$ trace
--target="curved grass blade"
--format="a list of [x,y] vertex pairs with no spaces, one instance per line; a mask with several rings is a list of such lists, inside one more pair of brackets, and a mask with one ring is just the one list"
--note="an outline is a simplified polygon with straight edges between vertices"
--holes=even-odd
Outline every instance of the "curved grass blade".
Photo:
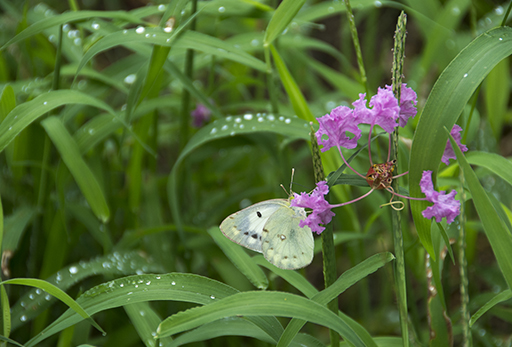
[[[156,332],[156,328],[161,321],[161,319],[156,311],[152,309],[148,302],[141,302],[123,306],[132,324],[145,346],[150,347],[157,347],[157,341],[153,337]],[[167,346],[173,341],[169,338],[165,338],[160,341],[160,346]]]
[[0,340],[6,342],[10,343],[10,344],[22,347],[24,347],[24,345],[19,343],[18,342],[4,336],[1,336],[0,334]]
[[[462,152],[451,135],[449,135],[450,142],[454,148],[457,160],[463,172],[469,189],[472,195],[474,205],[482,223],[485,232],[497,261],[499,267],[510,290],[512,287],[512,251],[512,236],[507,227],[494,208],[492,203],[487,193],[479,182],[478,178],[467,161]],[[450,132],[445,129],[448,134]]]
[[73,176],[90,206],[92,210],[99,219],[105,223],[110,218],[110,211],[103,191],[92,171],[82,157],[78,146],[59,118],[53,116],[46,119],[41,123],[50,138],[59,152],[64,162]]
[[264,46],[270,45],[277,37],[283,33],[283,32],[293,19],[302,7],[306,1],[304,0],[283,0],[275,11],[269,23],[265,32],[264,41]]
[[[410,165],[409,190],[412,197],[422,197],[419,184],[423,170],[431,170],[436,174],[447,140],[447,136],[442,127],[451,129],[475,90],[495,65],[512,53],[512,28],[506,27],[500,27],[482,34],[465,47],[443,72],[432,89],[424,108],[415,133],[410,155]],[[411,200],[411,209],[416,227],[422,244],[433,258],[436,259],[430,232],[430,221],[422,217],[421,213],[429,204],[424,201],[417,201]]]
[[[96,275],[130,275],[135,273],[137,269],[142,269],[147,272],[160,272],[164,269],[159,265],[151,263],[145,256],[136,251],[118,252],[105,256],[96,258],[88,262],[81,262],[64,268],[46,279],[47,282],[54,284],[64,291],[86,278]],[[41,290],[33,289],[24,294],[12,308],[11,314],[12,322],[12,329],[15,329],[21,325],[33,319],[45,311],[54,300],[51,296],[44,293]]]
[[471,326],[485,313],[496,305],[504,301],[508,300],[512,298],[512,291],[509,289],[507,289],[496,295],[484,305],[476,312],[472,315],[470,322],[470,326]]
[[61,301],[86,320],[97,329],[105,335],[105,332],[87,313],[81,306],[66,293],[59,288],[52,284],[46,281],[38,279],[19,279],[12,279],[1,282],[0,281],[0,285],[11,284],[15,284],[29,286],[38,288],[51,295],[55,297]]
[[366,346],[359,337],[343,320],[325,307],[315,302],[293,294],[278,292],[242,292],[202,307],[198,307],[178,313],[164,320],[159,326],[157,332],[157,337],[164,337],[197,327],[217,319],[238,315],[261,316],[280,316],[298,318],[322,325],[336,331],[346,340],[356,346]]
[[466,154],[466,159],[470,164],[484,167],[489,170],[503,179],[512,186],[512,163],[507,159],[497,154],[493,153],[484,152],[476,151],[471,151]]
[[114,110],[107,104],[95,98],[80,92],[72,90],[58,90],[42,94],[32,100],[16,106],[6,117],[0,125],[0,152],[23,130],[38,118],[57,107],[70,104],[83,104],[102,109],[110,113],[115,114]]
[[257,266],[243,248],[231,241],[223,235],[218,227],[213,227],[207,230],[208,232],[215,242],[222,250],[240,272],[255,286],[259,289],[264,289],[268,288],[268,280],[261,268]]
[[141,19],[128,13],[125,11],[75,11],[71,12],[68,12],[43,19],[29,26],[7,42],[0,49],[0,51],[15,43],[28,38],[42,32],[48,28],[55,27],[68,23],[94,18],[120,19],[132,23],[144,23]]

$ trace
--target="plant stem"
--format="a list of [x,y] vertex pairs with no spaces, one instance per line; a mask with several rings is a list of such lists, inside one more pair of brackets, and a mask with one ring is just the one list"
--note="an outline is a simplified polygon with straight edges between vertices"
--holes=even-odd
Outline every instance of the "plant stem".
[[[400,320],[403,346],[409,346],[408,319],[407,297],[406,286],[405,259],[403,241],[403,237],[401,227],[401,216],[399,211],[392,209],[392,225],[394,236],[394,245],[396,261],[395,262],[395,279]],[[406,24],[406,16],[403,11],[398,18],[394,41],[393,62],[392,74],[393,90],[395,96],[400,104],[404,51],[406,32],[405,28]],[[391,160],[398,158],[398,126],[391,135]],[[392,187],[395,192],[399,192],[398,180],[393,180]]]
[[461,320],[463,336],[463,347],[472,347],[472,338],[470,324],[469,299],[468,287],[467,264],[467,260],[465,251],[466,247],[465,221],[464,206],[464,202],[466,199],[464,188],[464,176],[461,170],[460,176],[462,200],[459,217],[460,224],[459,241],[459,261],[460,283],[461,305]]
[[349,23],[352,38],[357,58],[358,65],[361,77],[361,81],[365,89],[367,96],[368,92],[367,80],[361,49],[354,17],[351,6],[349,0],[343,0],[346,7],[347,18]]
[[[183,89],[182,97],[181,102],[181,113],[180,136],[181,136],[180,143],[180,148],[183,149],[188,141],[189,132],[190,112],[190,94],[187,89]],[[191,79],[193,74],[194,52],[192,49],[187,49],[186,54],[184,71],[186,76]],[[197,0],[191,0],[192,5],[191,14],[192,16],[197,10]],[[194,31],[196,27],[196,19],[193,20],[190,26],[190,30]]]
[[[328,224],[321,235],[323,263],[324,284],[326,288],[333,284],[337,279],[336,258],[333,233],[332,224]],[[311,122],[311,130],[310,134],[311,138],[312,150],[313,165],[316,183],[325,180],[325,176],[321,159],[320,150],[316,139],[314,130]],[[330,335],[331,347],[339,347],[339,335],[335,330],[330,330]],[[328,303],[327,307],[338,316],[338,299],[336,298]]]

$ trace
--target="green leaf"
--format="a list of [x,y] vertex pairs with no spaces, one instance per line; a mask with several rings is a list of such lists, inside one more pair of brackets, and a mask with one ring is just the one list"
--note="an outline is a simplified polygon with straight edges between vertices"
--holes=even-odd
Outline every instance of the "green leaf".
[[509,289],[507,289],[496,295],[473,314],[470,320],[470,326],[474,326],[472,325],[485,313],[496,305],[504,301],[508,300],[512,298],[512,291]]
[[[157,347],[157,341],[153,337],[156,332],[156,329],[161,320],[159,316],[155,310],[153,310],[148,302],[139,302],[141,303],[136,303],[125,305],[124,308],[133,326],[136,330],[142,341],[146,347]],[[161,345],[167,346],[173,340],[169,338],[165,338],[160,341]]]
[[198,307],[180,312],[164,320],[160,325],[157,331],[157,337],[163,337],[182,332],[221,318],[238,315],[261,316],[280,316],[298,318],[322,325],[336,331],[346,340],[356,346],[366,346],[347,324],[324,306],[300,296],[281,292],[242,292],[202,307]]
[[[442,127],[451,129],[475,90],[492,68],[512,53],[512,28],[506,27],[501,27],[490,30],[475,39],[459,53],[443,72],[434,86],[428,98],[417,126],[410,154],[410,171],[409,190],[412,197],[423,197],[419,185],[423,170],[431,170],[436,174],[447,140],[447,136]],[[435,259],[430,232],[430,220],[424,219],[420,212],[425,209],[429,203],[425,201],[411,201],[411,209],[420,240],[431,256]]]
[[222,250],[224,253],[231,261],[250,282],[259,289],[266,289],[268,286],[268,280],[264,273],[261,269],[244,250],[243,247],[236,244],[223,235],[218,227],[213,227],[207,230],[208,232],[215,242]]
[[72,90],[57,90],[42,94],[32,100],[16,106],[6,117],[0,125],[0,151],[4,150],[7,145],[23,130],[38,118],[50,111],[62,105],[77,104],[84,104],[102,109],[110,113],[115,114],[114,110],[107,104],[95,98],[80,92]]
[[305,3],[305,0],[283,0],[279,5],[272,17],[269,23],[265,32],[264,41],[264,46],[270,45],[277,37],[283,33],[283,32],[293,19]]
[[512,186],[512,162],[500,155],[493,153],[484,152],[476,151],[471,151],[466,154],[467,161],[471,164],[480,166],[484,167],[489,170],[503,179]]
[[48,118],[41,123],[50,138],[59,152],[64,162],[73,176],[94,213],[101,221],[106,222],[110,216],[110,211],[104,193],[92,171],[81,156],[80,151],[77,144],[67,130],[59,118],[53,116]]
[[314,116],[309,108],[304,96],[301,91],[285,64],[278,52],[273,45],[270,45],[270,50],[271,52],[282,83],[287,93],[291,103],[295,112],[298,117],[310,122],[314,122],[316,121]]
[[35,208],[30,207],[26,206],[22,206],[17,208],[13,214],[5,218],[2,224],[2,227],[10,232],[5,234],[2,243],[2,252],[11,251],[9,252],[15,253],[18,248],[19,241],[23,235],[29,223],[30,223],[36,212]]
[[44,31],[43,30],[65,24],[92,18],[102,18],[119,19],[124,20],[130,23],[144,23],[140,19],[124,11],[75,11],[69,12],[43,19],[29,26],[7,42],[0,49],[0,51],[15,43],[28,38]]
[[[135,303],[159,300],[168,300],[188,302],[204,305],[237,293],[236,289],[219,282],[201,276],[190,274],[171,273],[159,275],[140,275],[125,277],[101,284],[87,291],[77,299],[77,303],[81,305],[89,315],[109,309]],[[26,343],[27,347],[35,346],[40,342],[58,332],[83,320],[83,318],[72,310],[68,310],[40,333]]]
[[[512,251],[512,236],[501,218],[500,218],[486,192],[479,182],[478,178],[467,161],[462,152],[451,135],[449,135],[450,142],[454,148],[457,160],[463,172],[469,189],[472,195],[474,204],[483,226],[485,232],[490,243],[500,269],[508,285],[509,289],[512,288]],[[450,132],[445,129],[448,134]]]
[[490,125],[498,141],[501,137],[504,119],[507,111],[507,106],[509,101],[510,89],[509,82],[510,76],[509,59],[503,59],[500,63],[496,65],[489,74],[484,85],[485,85],[485,104]]
[[0,285],[11,284],[15,284],[29,286],[38,288],[57,298],[86,320],[95,327],[101,332],[105,334],[104,330],[94,321],[80,305],[67,294],[63,291],[54,285],[46,281],[38,279],[12,279],[1,282],[0,281]]

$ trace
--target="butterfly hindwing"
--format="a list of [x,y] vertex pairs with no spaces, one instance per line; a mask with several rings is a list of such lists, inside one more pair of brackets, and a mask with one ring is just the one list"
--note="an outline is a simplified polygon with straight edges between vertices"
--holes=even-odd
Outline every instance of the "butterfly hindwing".
[[307,217],[304,208],[295,207],[291,207],[286,200],[286,206],[282,206],[273,214],[270,217],[263,228],[262,243],[262,251],[264,256],[269,262],[282,269],[291,270],[302,268],[310,264],[313,258],[314,252],[314,242],[312,232],[308,226],[300,227],[299,222]]
[[228,238],[234,242],[245,247],[258,252],[262,253],[262,236],[263,228],[269,219],[276,211],[284,206],[288,203],[286,199],[273,199],[254,204],[229,216],[221,223],[220,228],[223,234]]

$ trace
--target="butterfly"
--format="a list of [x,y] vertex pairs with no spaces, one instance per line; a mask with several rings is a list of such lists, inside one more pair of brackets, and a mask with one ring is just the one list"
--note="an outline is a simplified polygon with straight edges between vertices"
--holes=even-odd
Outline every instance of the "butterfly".
[[314,242],[312,232],[308,226],[300,227],[299,223],[306,218],[305,208],[290,206],[290,199],[272,199],[257,203],[228,216],[221,224],[220,228],[223,234],[232,241],[249,249],[262,253],[267,261],[281,269],[293,270],[305,267],[311,263],[314,255]]

